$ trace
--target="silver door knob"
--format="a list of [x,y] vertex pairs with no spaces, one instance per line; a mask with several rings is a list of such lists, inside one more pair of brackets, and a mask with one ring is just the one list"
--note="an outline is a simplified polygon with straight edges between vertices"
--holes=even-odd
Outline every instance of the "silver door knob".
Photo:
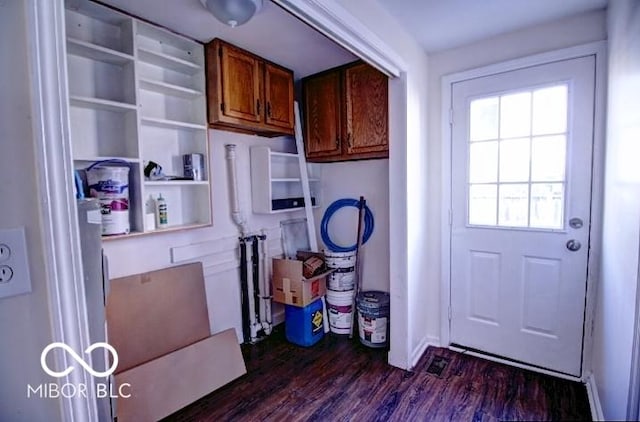
[[571,251],[577,251],[581,248],[581,244],[579,241],[572,239],[566,243],[566,245],[567,249]]

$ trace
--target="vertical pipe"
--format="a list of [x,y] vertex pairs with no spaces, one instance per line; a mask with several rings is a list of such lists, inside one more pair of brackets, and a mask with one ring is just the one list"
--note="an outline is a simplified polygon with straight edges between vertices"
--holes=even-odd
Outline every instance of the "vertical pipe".
[[257,310],[262,308],[260,275],[259,258],[258,242],[259,242],[258,236],[252,236],[252,256],[251,260],[252,264],[252,270],[253,290],[252,288],[254,302],[254,306],[252,310],[256,323],[256,332],[262,328],[261,324],[263,315],[260,311],[259,319],[256,315]]
[[260,257],[261,279],[261,295],[263,299],[262,304],[263,317],[262,321],[266,323],[265,333],[268,334],[271,332],[272,324],[271,297],[271,285],[269,277],[269,272],[267,254],[267,245],[266,236],[263,230],[262,236],[260,236]]
[[242,317],[243,337],[245,344],[251,341],[249,314],[248,282],[247,265],[247,257],[246,242],[244,238],[240,238],[240,267],[241,289],[241,299]]
[[248,233],[247,224],[246,220],[240,208],[238,197],[238,188],[236,164],[236,145],[232,144],[225,145],[227,164],[229,187],[229,195],[231,212],[234,223],[238,226],[243,237]]

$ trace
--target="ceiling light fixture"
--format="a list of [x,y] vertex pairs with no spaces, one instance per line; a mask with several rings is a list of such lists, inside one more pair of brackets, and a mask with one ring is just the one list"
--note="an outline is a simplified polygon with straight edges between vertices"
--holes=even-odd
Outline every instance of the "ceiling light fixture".
[[264,0],[200,0],[202,4],[206,7],[208,11],[214,15],[219,21],[232,27],[240,26],[248,21],[261,9]]

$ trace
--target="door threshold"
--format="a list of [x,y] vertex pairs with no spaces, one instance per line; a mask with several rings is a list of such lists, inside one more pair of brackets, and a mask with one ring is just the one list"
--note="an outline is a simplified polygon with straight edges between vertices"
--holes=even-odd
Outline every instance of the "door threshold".
[[537,366],[528,364],[518,361],[470,348],[455,344],[449,344],[448,349],[462,354],[466,354],[483,359],[519,368],[528,370],[546,375],[568,380],[583,383],[584,385],[585,381],[581,377],[577,377],[569,374],[547,369]]

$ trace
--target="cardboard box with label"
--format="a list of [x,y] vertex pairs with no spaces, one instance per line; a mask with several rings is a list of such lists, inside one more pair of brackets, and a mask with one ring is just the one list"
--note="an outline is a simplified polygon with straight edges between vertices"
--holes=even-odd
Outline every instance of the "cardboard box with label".
[[[329,270],[307,279],[303,274],[303,260],[279,259],[273,258],[273,276],[272,280],[273,290],[273,300],[277,302],[300,307],[306,306],[326,294],[326,277],[334,270]],[[309,253],[304,255],[308,257]],[[317,254],[319,257],[323,254]]]

